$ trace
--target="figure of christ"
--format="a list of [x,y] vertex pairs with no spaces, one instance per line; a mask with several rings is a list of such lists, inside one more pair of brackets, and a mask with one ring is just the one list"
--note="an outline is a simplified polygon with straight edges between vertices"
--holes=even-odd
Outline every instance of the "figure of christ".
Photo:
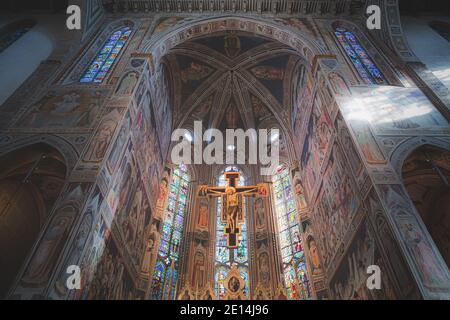
[[203,197],[207,196],[222,197],[222,221],[227,223],[225,230],[227,237],[227,246],[231,249],[238,247],[237,239],[240,231],[237,223],[243,222],[244,218],[243,199],[244,196],[267,196],[267,186],[264,184],[259,184],[256,186],[236,186],[240,175],[238,172],[224,172],[225,177],[228,181],[228,185],[225,187],[210,187],[203,185],[199,186],[198,196]]
[[223,197],[226,211],[227,226],[226,228],[231,230],[231,232],[238,229],[237,225],[238,221],[239,207],[240,197],[247,194],[255,193],[256,187],[248,190],[236,192],[236,188],[229,186],[225,187],[225,192],[217,191],[212,189],[208,191],[212,196],[217,195]]

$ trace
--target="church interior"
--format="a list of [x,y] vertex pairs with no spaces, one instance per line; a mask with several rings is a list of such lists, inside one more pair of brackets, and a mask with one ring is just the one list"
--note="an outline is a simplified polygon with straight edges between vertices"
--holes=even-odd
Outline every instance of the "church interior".
[[[17,300],[450,300],[450,13],[443,1],[377,0],[2,0],[0,4],[0,299]],[[255,155],[246,150],[243,162],[173,161],[177,141],[172,134],[181,128],[187,149],[206,148],[213,143],[195,128],[224,134],[230,130],[266,132],[266,149],[279,155],[278,165],[265,175],[261,169],[268,163],[248,161]],[[66,27],[68,5],[77,5],[81,10],[81,29],[72,31]],[[381,28],[368,29],[367,6],[379,6]],[[227,141],[223,146],[235,161],[239,150]]]

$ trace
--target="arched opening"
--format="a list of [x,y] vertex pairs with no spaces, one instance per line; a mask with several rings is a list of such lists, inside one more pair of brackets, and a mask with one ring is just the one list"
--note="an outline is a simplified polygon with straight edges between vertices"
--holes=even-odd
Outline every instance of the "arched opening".
[[[239,140],[227,141],[225,132],[229,129],[235,130],[266,129],[269,148],[279,139],[281,156],[291,159],[296,155],[288,147],[292,144],[289,119],[281,116],[299,108],[305,74],[311,74],[314,54],[319,52],[298,34],[294,34],[262,22],[244,18],[217,18],[178,28],[145,45],[144,51],[152,51],[152,87],[156,87],[154,94],[155,105],[166,105],[162,97],[168,98],[173,117],[172,128],[185,130],[182,138],[190,144],[199,140],[203,143],[203,150],[212,145],[213,138],[202,142],[202,135],[208,128],[223,132],[222,153],[216,151],[213,156],[223,162],[212,163],[223,165],[233,155],[234,163],[252,165],[249,159],[258,152],[248,152],[252,147],[249,136],[245,138],[245,148],[239,148]],[[221,203],[218,199],[215,228],[209,229],[216,234],[210,249],[215,251],[212,272],[215,295],[218,299],[235,299],[236,295],[230,295],[230,279],[234,276],[242,281],[242,299],[253,297],[256,282],[260,281],[270,288],[270,267],[269,251],[259,252],[257,257],[259,274],[251,274],[249,248],[252,244],[246,235],[252,232],[253,225],[250,219],[241,224],[237,248],[227,248],[227,237],[224,233],[225,222],[221,221]],[[189,252],[195,271],[204,267],[205,255],[198,249]],[[296,291],[306,292],[305,297],[310,298],[309,287],[302,265],[298,265],[300,281]],[[162,18],[156,25],[155,32],[164,32],[177,25],[176,21]],[[202,287],[201,272],[194,271],[189,284],[194,291]],[[216,184],[223,186],[226,182],[222,173],[216,175]],[[209,222],[199,218],[196,225],[206,230]],[[236,159],[240,149],[245,149],[244,163]],[[226,166],[226,171],[240,171],[244,167]],[[268,226],[260,217],[257,222],[261,230]],[[241,175],[240,183],[250,182]],[[278,37],[277,30],[284,33],[284,37]],[[204,165],[207,161],[203,159],[198,165]],[[161,79],[168,79],[166,87]],[[198,121],[202,121],[201,126],[195,125]],[[158,124],[164,126],[164,120]],[[255,206],[262,206],[260,201]],[[255,170],[259,168],[256,162]],[[202,207],[199,203],[199,213]]]
[[0,266],[0,297],[5,296],[13,283],[26,258],[37,239],[38,235],[45,223],[62,189],[66,173],[66,167],[64,159],[58,151],[45,144],[35,144],[7,154],[0,159]]
[[132,30],[129,26],[123,26],[113,31],[108,38],[93,60],[87,68],[81,77],[80,83],[102,83],[110,72],[125,45],[130,37]]
[[441,254],[450,268],[450,235],[448,231],[450,227],[450,151],[427,145],[417,148],[405,161],[402,170],[403,179],[406,188],[419,213]]

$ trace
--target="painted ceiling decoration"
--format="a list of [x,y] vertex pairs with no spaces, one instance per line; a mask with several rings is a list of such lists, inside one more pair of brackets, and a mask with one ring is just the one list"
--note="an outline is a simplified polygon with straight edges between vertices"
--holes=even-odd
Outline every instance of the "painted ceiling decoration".
[[365,2],[364,0],[323,0],[319,1],[307,0],[298,0],[294,1],[290,0],[265,1],[249,0],[175,0],[171,1],[165,0],[103,0],[104,8],[111,12],[185,12],[193,13],[194,12],[218,12],[223,13],[228,12],[233,13],[240,12],[247,13],[270,14],[278,14],[282,13],[287,14],[313,14],[317,15],[336,14],[352,14],[360,11]]
[[259,37],[249,36],[241,34],[238,36],[236,32],[229,32],[223,35],[219,35],[203,38],[193,41],[199,44],[201,44],[217,51],[218,52],[231,59],[235,59],[239,55],[244,53],[261,45],[270,43],[270,41],[266,39]]
[[215,90],[214,92],[201,102],[191,115],[192,120],[201,120],[205,118],[209,118],[210,112],[213,105],[215,96],[217,93]]
[[181,95],[182,101],[187,99],[191,93],[196,91],[202,84],[205,81],[211,76],[216,69],[204,63],[199,59],[192,58],[191,56],[181,55],[181,54],[176,56],[178,66],[177,70],[180,72],[175,73],[179,82],[181,86]]
[[[299,80],[299,70],[302,60],[296,53],[284,45],[265,38],[242,32],[229,31],[225,32],[215,33],[209,36],[189,41],[172,49],[166,58],[166,64],[172,77],[172,81],[170,85],[174,111],[175,126],[191,125],[194,120],[203,120],[205,126],[227,128],[246,128],[257,127],[269,115],[279,120],[292,109],[292,105],[295,101],[289,98],[299,90],[298,86],[302,84]],[[236,118],[232,121],[226,118],[226,114]],[[233,112],[223,112],[228,109]]]
[[251,68],[251,72],[255,78],[257,78],[278,101],[281,104],[283,104],[283,96],[284,92],[283,81],[288,70],[286,69],[288,61],[290,57],[287,55],[280,55],[280,56],[266,60],[265,60],[256,66]]
[[194,81],[198,82],[204,79],[210,75],[213,71],[213,69],[205,65],[198,62],[192,61],[191,61],[188,67],[185,68],[181,70],[180,76],[183,83],[187,83],[191,81],[194,82]]
[[273,116],[262,101],[257,97],[251,93],[249,93],[249,98],[252,108],[253,115],[255,119],[255,126],[258,128],[261,123],[265,120],[269,119],[273,119]]

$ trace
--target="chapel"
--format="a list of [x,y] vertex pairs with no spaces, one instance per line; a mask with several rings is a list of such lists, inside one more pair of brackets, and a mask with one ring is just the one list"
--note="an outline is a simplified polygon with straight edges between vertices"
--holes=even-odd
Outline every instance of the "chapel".
[[[23,300],[354,300],[450,299],[450,13],[442,0],[183,0],[2,0],[0,4],[0,299]],[[79,12],[80,28],[67,27]],[[81,10],[67,11],[72,4]]]

